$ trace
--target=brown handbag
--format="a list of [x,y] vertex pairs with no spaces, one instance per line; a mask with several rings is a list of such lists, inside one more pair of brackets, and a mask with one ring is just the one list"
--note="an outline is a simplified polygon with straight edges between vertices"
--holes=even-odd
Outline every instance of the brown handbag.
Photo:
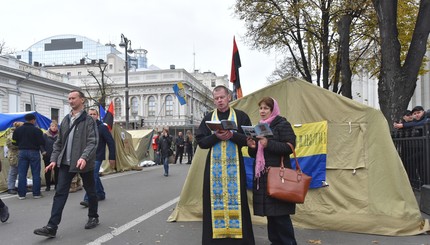
[[273,198],[287,202],[294,203],[303,203],[309,187],[311,181],[311,177],[303,173],[298,162],[294,148],[291,143],[287,143],[292,150],[295,160],[296,169],[285,168],[283,162],[284,156],[281,157],[280,167],[268,167],[267,172],[267,195]]

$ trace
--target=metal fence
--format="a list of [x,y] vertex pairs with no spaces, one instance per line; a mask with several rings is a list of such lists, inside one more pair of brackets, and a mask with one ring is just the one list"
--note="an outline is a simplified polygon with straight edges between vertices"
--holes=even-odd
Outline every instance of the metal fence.
[[392,132],[393,141],[408,175],[410,183],[413,189],[421,190],[422,185],[430,185],[430,179],[430,124],[426,124],[426,125],[409,129],[396,130]]

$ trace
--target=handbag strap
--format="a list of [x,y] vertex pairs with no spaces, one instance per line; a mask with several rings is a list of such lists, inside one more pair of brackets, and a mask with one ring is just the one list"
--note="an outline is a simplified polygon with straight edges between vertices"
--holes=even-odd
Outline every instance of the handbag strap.
[[[302,172],[301,168],[298,161],[294,147],[291,143],[287,142],[287,144],[291,149],[295,160],[296,170],[297,171]],[[284,168],[284,156],[281,156],[281,168]]]

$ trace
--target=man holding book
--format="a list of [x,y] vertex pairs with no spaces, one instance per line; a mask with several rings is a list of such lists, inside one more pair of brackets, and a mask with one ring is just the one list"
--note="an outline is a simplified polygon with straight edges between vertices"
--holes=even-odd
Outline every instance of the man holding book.
[[247,200],[246,183],[246,177],[243,157],[241,152],[241,148],[247,145],[247,138],[243,133],[242,128],[232,127],[237,130],[231,130],[224,127],[213,130],[210,129],[206,122],[213,121],[220,121],[225,120],[230,121],[225,125],[252,125],[249,117],[245,112],[231,108],[229,104],[231,97],[228,89],[223,86],[216,86],[213,91],[213,99],[217,109],[206,115],[203,119],[196,133],[196,140],[201,149],[210,149],[207,156],[204,173],[203,190],[203,229],[202,244],[220,244],[224,245],[233,244],[242,244],[251,245],[255,244],[249,208]]

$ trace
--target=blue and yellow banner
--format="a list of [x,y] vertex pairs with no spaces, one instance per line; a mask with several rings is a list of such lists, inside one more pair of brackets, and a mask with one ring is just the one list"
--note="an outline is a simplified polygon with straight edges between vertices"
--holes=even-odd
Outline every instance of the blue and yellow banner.
[[[319,122],[294,125],[293,129],[296,135],[296,146],[295,148],[299,164],[304,173],[312,177],[310,188],[319,188],[325,186],[326,174],[327,144],[327,121],[323,121]],[[244,160],[247,179],[247,188],[252,190],[254,174],[254,159],[249,156],[247,151],[247,147],[243,147],[242,150]],[[292,168],[295,168],[295,161],[292,154],[290,155]]]
[[[320,121],[322,122],[307,123],[305,124],[293,125],[293,129],[296,135],[296,146],[295,148],[298,159],[298,161],[303,172],[312,177],[310,188],[317,188],[325,186],[326,174],[327,144],[327,121]],[[295,167],[295,162],[291,155],[291,163],[294,169]]]
[[175,94],[178,99],[179,103],[182,105],[186,104],[186,94],[182,82],[179,82],[173,86],[173,89]]
[[36,126],[42,129],[43,130],[48,130],[51,122],[51,120],[35,111],[27,111],[29,112],[11,113],[0,113],[0,146],[3,146],[5,142],[7,134],[9,130],[13,125],[13,123],[17,121],[24,122],[26,122],[24,118],[26,114],[34,114],[36,117]]

